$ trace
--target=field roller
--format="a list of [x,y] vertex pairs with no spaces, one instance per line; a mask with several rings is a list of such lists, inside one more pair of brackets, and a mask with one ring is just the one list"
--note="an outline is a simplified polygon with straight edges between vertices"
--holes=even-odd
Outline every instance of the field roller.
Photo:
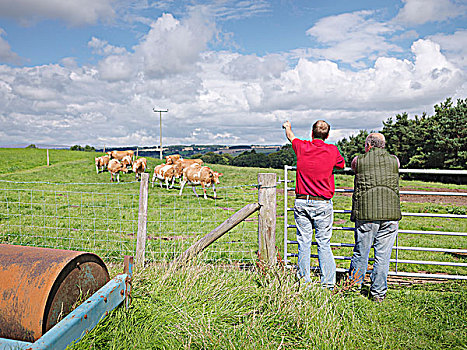
[[97,291],[109,281],[109,275],[106,265],[97,255],[84,252],[0,244],[0,338],[5,338],[29,342],[33,342],[38,339],[68,314],[80,303]]

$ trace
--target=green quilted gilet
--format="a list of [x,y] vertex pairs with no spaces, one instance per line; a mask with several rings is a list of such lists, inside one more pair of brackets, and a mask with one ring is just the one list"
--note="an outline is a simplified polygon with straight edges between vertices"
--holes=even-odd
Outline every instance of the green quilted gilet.
[[398,163],[396,158],[392,156],[384,149],[374,147],[362,156],[358,156],[354,184],[354,191],[352,199],[352,209],[351,220],[401,220],[401,215],[399,189],[399,176]]

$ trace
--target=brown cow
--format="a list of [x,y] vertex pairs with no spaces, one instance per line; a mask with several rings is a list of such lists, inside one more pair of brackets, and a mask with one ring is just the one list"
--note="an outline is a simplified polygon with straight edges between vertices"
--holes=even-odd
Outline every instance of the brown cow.
[[128,151],[110,151],[106,153],[109,155],[110,159],[114,159],[121,160],[126,156],[130,156],[133,161],[134,157],[134,151],[130,150],[126,150]]
[[135,174],[135,179],[139,179],[141,176],[140,174],[145,172],[145,171],[147,167],[147,159],[145,158],[138,158],[133,164],[132,169]]
[[159,165],[154,168],[154,173],[152,179],[152,188],[154,185],[154,183],[156,179],[160,180],[160,186],[162,189],[162,182],[165,181],[166,187],[168,190],[169,188],[169,181],[171,181],[171,185],[170,188],[172,188],[174,184],[175,178],[175,169],[174,165],[162,164]]
[[202,159],[181,159],[175,162],[175,166],[176,178],[180,178],[182,176],[183,172],[184,169],[194,164],[203,165],[204,163]]
[[201,185],[203,189],[204,194],[204,198],[207,199],[206,191],[206,187],[213,187],[214,194],[214,198],[217,198],[217,194],[216,192],[215,185],[220,183],[219,178],[223,174],[214,171],[206,166],[202,166],[198,164],[194,164],[188,167],[183,170],[183,176],[180,182],[181,186],[180,190],[179,195],[181,195],[185,184],[189,183],[192,187],[195,194],[198,196],[195,189],[194,185]]
[[103,155],[105,156],[96,157],[95,159],[95,163],[97,175],[100,172],[98,171],[102,171],[107,168],[108,164],[110,159],[108,155]]
[[128,166],[132,167],[133,163],[132,157],[128,155],[124,156],[121,160],[122,166],[124,166],[128,168]]
[[181,156],[178,154],[174,154],[176,155],[169,155],[165,157],[166,161],[166,165],[167,163],[168,165],[173,164],[177,161],[181,159]]
[[127,167],[122,165],[119,161],[115,159],[111,159],[109,162],[108,166],[108,170],[111,174],[111,182],[114,182],[113,177],[116,173],[117,182],[119,182],[119,173],[122,172],[127,173],[128,171]]

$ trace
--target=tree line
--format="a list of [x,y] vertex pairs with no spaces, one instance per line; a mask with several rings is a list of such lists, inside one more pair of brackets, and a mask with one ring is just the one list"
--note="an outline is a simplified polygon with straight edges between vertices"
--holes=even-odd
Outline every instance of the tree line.
[[[423,115],[410,120],[407,113],[395,115],[395,119],[390,118],[383,122],[383,128],[379,131],[386,137],[386,149],[399,158],[402,168],[419,169],[465,169],[467,162],[467,99],[458,99],[455,106],[449,97],[445,102],[434,106],[435,114],[431,116]],[[360,130],[358,134],[338,141],[337,145],[346,159],[346,164],[352,160],[354,156],[364,153],[364,143],[369,131]]]
[[[359,154],[364,154],[364,144],[369,132],[380,132],[386,137],[386,149],[400,159],[401,168],[424,169],[465,169],[467,162],[467,99],[458,99],[455,105],[450,97],[445,102],[434,106],[435,113],[432,117],[424,113],[411,119],[406,112],[384,120],[382,130],[361,130],[356,134],[338,141],[337,146],[344,157],[348,167],[353,158]],[[191,158],[201,158],[205,163],[250,167],[282,168],[286,165],[296,165],[296,158],[291,146],[287,143],[277,152],[268,154],[258,153],[254,150],[244,152],[234,157],[228,154],[218,154],[211,152],[204,154],[196,154]]]
[[83,147],[79,145],[74,145],[70,147],[70,150],[75,151],[93,152],[97,151],[96,150],[95,147],[94,147],[87,145],[84,147]]
[[263,153],[257,153],[254,149],[250,151],[246,151],[236,156],[225,153],[226,154],[220,154],[212,152],[208,152],[204,154],[194,154],[191,158],[201,158],[205,163],[229,165],[243,167],[277,168],[283,168],[285,164],[292,165],[296,164],[296,158],[294,153],[290,144],[281,147],[281,149],[277,152],[267,154]]

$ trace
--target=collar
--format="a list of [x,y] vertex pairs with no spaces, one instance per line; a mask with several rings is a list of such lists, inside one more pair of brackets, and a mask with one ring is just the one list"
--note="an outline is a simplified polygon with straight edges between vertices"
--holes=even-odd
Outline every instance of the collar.
[[324,145],[326,143],[323,140],[319,139],[314,139],[313,138],[312,143],[318,146]]

